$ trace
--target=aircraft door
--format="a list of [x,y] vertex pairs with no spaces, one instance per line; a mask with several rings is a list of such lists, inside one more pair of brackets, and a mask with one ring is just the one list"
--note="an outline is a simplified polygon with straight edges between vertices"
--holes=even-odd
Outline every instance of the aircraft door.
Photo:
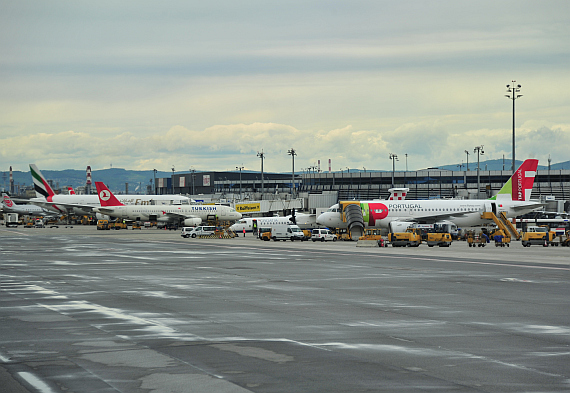
[[494,202],[485,202],[485,212],[491,212],[496,215],[497,215],[497,210],[496,203]]

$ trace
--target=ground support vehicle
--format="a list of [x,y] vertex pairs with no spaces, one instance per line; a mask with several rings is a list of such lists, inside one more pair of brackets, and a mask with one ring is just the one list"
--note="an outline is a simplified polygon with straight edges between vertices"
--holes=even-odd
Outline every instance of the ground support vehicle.
[[6,227],[17,227],[18,223],[18,214],[16,213],[6,213],[4,214],[5,218],[5,223]]
[[213,237],[216,233],[216,226],[198,226],[196,227],[183,227],[181,232],[181,236],[185,238],[189,238],[190,237],[195,238],[199,236],[202,237]]
[[509,247],[511,241],[511,237],[505,234],[503,230],[499,229],[497,229],[491,234],[490,238],[494,240],[496,248],[497,247],[505,247],[505,246]]
[[109,221],[105,219],[100,219],[102,220],[98,220],[97,225],[97,230],[106,230],[110,229],[109,226]]
[[131,225],[132,230],[138,229],[141,230],[141,227],[140,222],[133,222],[132,227]]
[[371,244],[367,246],[372,246],[385,247],[385,243],[384,239],[381,235],[381,229],[366,229],[364,235],[358,238],[357,246],[364,246],[369,243]]
[[281,224],[277,224],[272,226],[271,233],[271,238],[275,241],[283,240],[287,240],[296,241],[294,240],[305,241],[305,236],[303,232],[298,225]]
[[271,235],[271,227],[260,227],[258,230],[258,238],[262,240],[267,241],[271,240],[272,236]]
[[527,231],[522,234],[521,240],[521,244],[525,247],[529,247],[532,245],[541,245],[547,247],[548,245],[552,245],[556,234],[554,231],[549,230],[548,226],[527,226]]
[[392,247],[417,247],[422,243],[421,234],[421,230],[417,228],[410,228],[412,227],[406,229],[406,232],[402,232],[390,233],[387,238],[392,245]]
[[311,240],[314,242],[319,241],[323,242],[328,241],[333,241],[333,242],[337,240],[337,236],[331,233],[328,229],[322,228],[317,228],[312,230],[311,235]]
[[443,247],[449,247],[452,242],[452,237],[450,233],[437,233],[433,232],[435,233],[427,233],[427,245],[430,247],[436,246]]
[[564,247],[570,247],[570,230],[567,230],[565,234],[565,239],[561,239],[560,245]]
[[127,224],[123,221],[116,221],[114,224],[113,228],[116,230],[125,229],[127,229]]
[[488,242],[489,244],[489,237],[485,233],[481,233],[477,235],[472,231],[468,231],[466,234],[466,239],[469,247],[485,247]]

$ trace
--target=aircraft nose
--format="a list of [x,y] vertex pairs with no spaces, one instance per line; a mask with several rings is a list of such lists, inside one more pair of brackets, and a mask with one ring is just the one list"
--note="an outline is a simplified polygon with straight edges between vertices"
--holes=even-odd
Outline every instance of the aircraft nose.
[[317,224],[322,225],[326,225],[327,217],[327,213],[321,213],[316,219]]

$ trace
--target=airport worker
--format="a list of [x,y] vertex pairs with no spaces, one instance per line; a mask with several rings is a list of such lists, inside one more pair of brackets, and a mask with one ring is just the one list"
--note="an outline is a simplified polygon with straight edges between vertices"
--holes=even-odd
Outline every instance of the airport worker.
[[243,237],[247,236],[246,235],[246,231],[244,227],[243,229]]

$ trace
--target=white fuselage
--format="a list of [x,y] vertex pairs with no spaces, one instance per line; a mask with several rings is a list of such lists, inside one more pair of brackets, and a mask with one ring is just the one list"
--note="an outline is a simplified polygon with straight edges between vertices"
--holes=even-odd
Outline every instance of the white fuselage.
[[126,206],[104,207],[94,209],[96,212],[118,218],[140,221],[149,221],[174,222],[179,219],[190,218],[199,218],[204,221],[210,216],[215,216],[220,220],[234,221],[241,219],[241,214],[231,207],[220,205],[130,205]]
[[[389,228],[391,222],[407,221],[418,222],[430,222],[448,220],[460,227],[480,226],[489,222],[481,218],[481,214],[486,211],[499,215],[503,211],[509,219],[537,209],[537,202],[528,201],[494,200],[422,200],[386,201],[360,201],[365,227],[378,228]],[[347,224],[342,219],[338,203],[317,217],[317,224],[333,228],[346,228]]]
[[7,205],[2,204],[2,210],[7,213],[16,213],[20,215],[43,216],[55,215],[53,211],[49,211],[38,206],[32,205],[18,205],[14,204],[10,207],[6,206]]
[[[58,205],[58,203],[65,204],[82,205],[98,207],[100,206],[99,196],[95,195],[55,195],[47,199],[43,198],[34,198],[30,199],[31,204],[37,202],[45,207],[46,202],[52,203],[48,209],[61,213],[67,212],[68,209],[62,205]],[[191,199],[187,197],[179,195],[116,195],[118,200],[125,205],[149,205],[153,206],[190,204]],[[73,213],[80,215],[87,215],[92,213],[88,210],[84,210],[79,207],[73,207]]]
[[[283,224],[287,225],[294,224],[291,220],[291,215],[287,216],[281,217],[254,217],[242,218],[231,226],[230,229],[239,233],[243,232],[243,228],[247,232],[253,232],[253,221],[257,220],[257,228],[271,226],[278,224]],[[297,213],[295,216],[297,225],[302,229],[316,228],[317,226],[315,215],[309,214]]]

